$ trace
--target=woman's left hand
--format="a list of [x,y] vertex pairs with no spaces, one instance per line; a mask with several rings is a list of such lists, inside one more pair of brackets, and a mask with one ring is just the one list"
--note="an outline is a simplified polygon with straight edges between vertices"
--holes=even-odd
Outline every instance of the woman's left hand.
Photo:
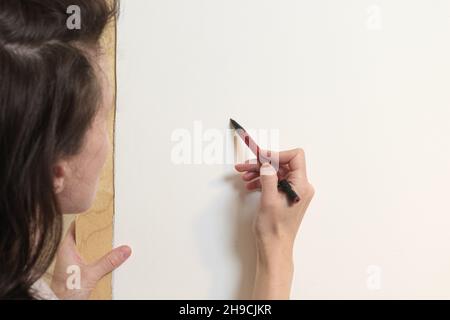
[[113,271],[125,262],[131,256],[131,248],[127,246],[123,246],[115,249],[110,252],[96,262],[91,264],[86,263],[79,253],[76,247],[75,236],[75,222],[73,222],[68,231],[58,250],[56,263],[52,280],[51,287],[54,292],[59,299],[70,300],[87,300],[99,281],[105,276]]

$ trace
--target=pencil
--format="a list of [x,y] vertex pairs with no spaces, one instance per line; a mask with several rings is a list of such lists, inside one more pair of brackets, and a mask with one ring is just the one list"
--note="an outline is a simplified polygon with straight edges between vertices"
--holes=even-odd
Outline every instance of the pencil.
[[[271,158],[261,153],[261,149],[258,145],[247,132],[243,127],[234,120],[230,119],[232,126],[236,131],[239,136],[254,154],[256,155],[258,163],[261,165],[264,163],[270,163],[278,171],[278,164],[274,164]],[[278,181],[278,187],[281,191],[285,193],[290,201],[294,203],[298,203],[301,199],[293,189],[290,183],[285,179]]]

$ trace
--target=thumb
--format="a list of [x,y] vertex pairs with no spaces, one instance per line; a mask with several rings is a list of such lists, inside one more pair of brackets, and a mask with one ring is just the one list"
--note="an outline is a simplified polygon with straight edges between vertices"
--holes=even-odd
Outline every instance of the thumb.
[[278,195],[278,178],[277,173],[274,167],[268,163],[264,163],[261,167],[260,172],[260,178],[262,193],[262,201],[263,205],[270,203],[276,200]]
[[95,263],[91,267],[90,273],[90,277],[96,281],[100,280],[102,278],[116,269],[124,263],[131,255],[131,248],[127,246],[122,246],[115,249],[110,252],[101,258]]

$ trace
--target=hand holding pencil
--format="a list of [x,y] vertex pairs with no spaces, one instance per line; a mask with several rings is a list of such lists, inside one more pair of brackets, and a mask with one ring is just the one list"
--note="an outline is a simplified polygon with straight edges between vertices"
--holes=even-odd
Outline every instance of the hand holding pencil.
[[[292,208],[292,211],[297,211],[300,207],[306,209],[314,194],[314,189],[308,180],[306,169],[305,152],[301,149],[295,149],[293,150],[275,153],[275,157],[279,159],[279,168],[277,172],[272,165],[266,164],[260,164],[253,160],[247,161],[242,164],[237,164],[235,167],[237,171],[243,173],[242,176],[243,181],[246,182],[246,188],[251,191],[256,190],[262,190],[261,207],[267,206],[274,207],[280,206],[287,210]],[[278,188],[278,182],[283,180],[288,181],[292,188],[299,196],[301,200],[297,203],[292,204],[286,196],[287,195]]]
[[[273,299],[289,299],[294,269],[293,260],[293,249],[296,236],[305,213],[314,195],[314,189],[307,179],[305,156],[303,149],[296,149],[275,154],[279,160],[279,168],[278,173],[273,166],[267,163],[262,165],[254,161],[236,165],[236,170],[242,173],[242,178],[247,184],[247,190],[262,190],[260,210],[256,216],[253,227],[256,238],[257,250],[257,262],[253,298],[258,300]],[[279,180],[289,181],[290,185],[300,198],[300,202],[292,203],[278,187]]]
[[[230,119],[231,124],[236,131],[239,136],[244,142],[251,151],[256,155],[257,159],[256,158],[257,163],[261,165],[267,163],[269,163],[277,171],[279,170],[280,162],[279,163],[278,153],[275,153],[268,151],[261,150],[261,149],[243,127],[234,120]],[[280,179],[277,186],[281,191],[285,193],[287,197],[292,203],[296,203],[300,201],[300,197],[298,195],[292,187],[290,182],[285,179]]]
[[[253,228],[256,237],[257,255],[255,281],[252,298],[259,300],[284,299],[289,299],[294,270],[293,259],[293,250],[295,239],[304,215],[314,195],[314,190],[307,178],[304,152],[300,149],[278,153],[280,164],[278,172],[268,163],[262,164],[249,162],[236,165],[236,170],[243,173],[242,178],[247,184],[247,189],[252,190],[261,189],[262,193],[260,209],[255,218]],[[301,200],[293,204],[278,187],[279,179],[289,181],[293,189],[298,193]]]

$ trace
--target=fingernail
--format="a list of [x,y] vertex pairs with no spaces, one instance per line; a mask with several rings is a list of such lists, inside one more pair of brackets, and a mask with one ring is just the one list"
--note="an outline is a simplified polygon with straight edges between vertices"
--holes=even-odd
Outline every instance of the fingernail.
[[272,176],[276,174],[276,171],[271,164],[267,163],[265,163],[261,166],[260,171],[260,175],[267,176]]
[[131,249],[127,247],[126,247],[122,249],[121,252],[123,258],[126,259],[130,257],[131,255]]

